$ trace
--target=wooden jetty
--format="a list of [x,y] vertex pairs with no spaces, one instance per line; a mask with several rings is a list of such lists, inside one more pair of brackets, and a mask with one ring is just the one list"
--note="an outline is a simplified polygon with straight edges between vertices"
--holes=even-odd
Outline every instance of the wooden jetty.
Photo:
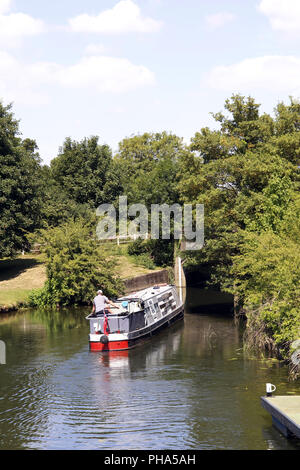
[[284,436],[289,437],[293,435],[300,438],[300,396],[273,396],[271,397],[261,397],[261,401],[262,405],[271,415],[273,424]]

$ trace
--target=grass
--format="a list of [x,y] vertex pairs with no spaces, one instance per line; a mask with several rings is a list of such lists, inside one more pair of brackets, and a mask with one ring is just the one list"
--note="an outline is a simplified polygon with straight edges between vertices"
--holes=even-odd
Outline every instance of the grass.
[[101,245],[102,249],[106,256],[111,257],[116,261],[116,265],[114,269],[116,274],[120,276],[122,280],[126,279],[130,279],[137,276],[147,274],[152,272],[155,270],[159,270],[162,268],[150,268],[142,264],[140,260],[136,257],[130,256],[127,251],[128,243],[119,245],[114,244],[104,243]]
[[[20,304],[26,304],[30,290],[43,287],[46,277],[45,256],[42,254],[37,255],[33,254],[27,254],[12,260],[8,259],[0,260],[0,309],[4,307],[9,308],[16,307]],[[153,272],[153,269],[150,269],[142,264],[142,260],[137,259],[128,255],[127,248],[128,244],[123,244],[119,246],[115,244],[106,243],[101,245],[103,252],[107,258],[109,258],[116,262],[114,269],[115,273],[123,279],[128,279]],[[161,268],[154,268],[159,270]]]
[[28,254],[12,260],[0,260],[0,307],[14,307],[21,303],[26,303],[29,292],[33,289],[42,287],[46,279],[46,270],[43,255],[36,255]]
[[28,296],[31,290],[32,289],[7,289],[3,290],[0,290],[0,306],[3,307],[12,307],[16,306],[20,304],[24,304],[28,300]]

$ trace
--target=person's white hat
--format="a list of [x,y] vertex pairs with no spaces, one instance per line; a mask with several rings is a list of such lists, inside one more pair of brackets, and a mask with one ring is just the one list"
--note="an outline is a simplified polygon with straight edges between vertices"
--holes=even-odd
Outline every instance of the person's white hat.
[[103,294],[103,291],[102,290],[98,290],[97,293],[98,294]]

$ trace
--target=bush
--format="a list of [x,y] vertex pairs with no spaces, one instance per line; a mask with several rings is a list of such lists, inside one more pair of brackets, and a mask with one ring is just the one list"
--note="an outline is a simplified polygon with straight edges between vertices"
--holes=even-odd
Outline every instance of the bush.
[[151,255],[156,266],[165,267],[169,266],[173,266],[174,262],[174,240],[165,240],[159,239],[157,240],[149,240],[148,243]]
[[174,240],[160,240],[162,239],[154,240],[156,239],[144,240],[140,238],[130,244],[128,248],[128,254],[132,256],[139,256],[144,255],[141,259],[145,260],[150,258],[155,266],[164,267],[168,266],[172,266],[174,261]]
[[128,247],[128,254],[132,256],[140,255],[142,254],[149,253],[150,249],[149,248],[148,241],[141,238],[138,238],[138,239],[132,242]]
[[[253,344],[268,344],[267,337],[272,339],[268,342],[278,349],[283,357],[287,356],[290,343],[300,336],[300,311],[299,307],[300,291],[300,263],[299,244],[289,238],[275,234],[270,231],[259,234],[253,233],[245,233],[240,255],[235,256],[232,270],[235,280],[235,285],[231,292],[242,301],[247,317],[247,336]],[[293,223],[298,224],[297,219]]]
[[34,291],[30,294],[30,305],[35,306],[61,305],[62,306],[84,304],[89,303],[94,296],[96,291],[100,288],[109,296],[117,296],[123,291],[123,285],[120,279],[113,275],[113,270],[114,264],[101,253],[96,241],[91,238],[90,230],[86,223],[82,220],[72,221],[60,227],[48,231],[43,234],[45,242],[45,251],[47,259],[47,280],[43,289]]
[[155,269],[156,267],[151,257],[147,253],[143,253],[145,254],[137,255],[133,256],[135,264],[138,265],[142,266],[148,269]]

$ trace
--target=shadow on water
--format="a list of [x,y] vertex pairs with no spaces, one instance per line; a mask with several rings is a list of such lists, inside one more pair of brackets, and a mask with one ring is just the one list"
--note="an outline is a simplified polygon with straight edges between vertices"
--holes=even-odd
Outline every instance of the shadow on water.
[[216,314],[219,312],[222,316],[226,315],[233,316],[234,312],[233,307],[233,296],[216,290],[206,288],[206,283],[209,279],[209,268],[203,268],[200,270],[197,266],[195,269],[189,269],[185,274],[188,288],[187,289],[186,310],[190,313]]
[[223,316],[233,316],[233,298],[231,295],[223,293],[219,291],[200,289],[196,287],[188,289],[187,301],[186,302],[186,311],[190,313],[209,314],[219,314]]

